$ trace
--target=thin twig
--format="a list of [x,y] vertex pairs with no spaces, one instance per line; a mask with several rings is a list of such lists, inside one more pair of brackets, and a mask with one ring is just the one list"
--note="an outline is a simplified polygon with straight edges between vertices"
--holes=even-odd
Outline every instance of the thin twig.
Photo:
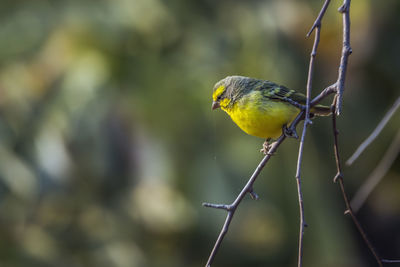
[[312,108],[314,106],[323,100],[324,99],[331,94],[336,93],[336,87],[337,89],[336,83],[327,87],[317,96],[310,102]]
[[296,175],[295,174],[297,186],[300,218],[299,227],[298,255],[298,267],[302,267],[303,249],[303,243],[304,231],[306,224],[304,215],[304,211],[303,198],[301,187],[301,166],[303,155],[305,140],[306,133],[308,125],[311,124],[310,115],[310,105],[312,85],[313,78],[314,72],[314,64],[320,39],[321,21],[330,2],[330,0],[326,0],[319,14],[312,27],[307,35],[308,38],[315,28],[315,35],[313,47],[310,56],[309,69],[308,73],[306,98],[306,104],[305,117],[303,129],[300,143],[299,148],[297,164]]
[[371,174],[366,180],[365,182],[359,189],[356,193],[351,202],[351,205],[354,211],[358,211],[364,203],[372,191],[385,175],[388,171],[392,165],[397,156],[400,152],[400,129],[396,136],[390,145],[389,148],[378,165]]
[[253,192],[253,185],[261,171],[282,142],[285,140],[286,136],[282,134],[277,141],[273,143],[265,157],[261,161],[252,175],[242,190],[232,204],[228,205],[221,204],[217,204],[203,203],[203,206],[208,207],[223,209],[227,210],[228,212],[225,222],[223,226],[216,242],[212,250],[207,262],[206,267],[210,266],[213,261],[216,254],[223,240],[223,239],[227,232],[234,214],[237,208],[247,193]]
[[350,214],[352,220],[366,244],[376,260],[379,266],[383,267],[383,262],[388,263],[398,263],[400,260],[391,260],[381,259],[372,245],[352,209],[347,195],[345,191],[341,163],[339,154],[338,139],[338,132],[336,122],[336,118],[341,112],[343,99],[344,87],[348,62],[348,58],[352,51],[350,44],[350,4],[351,0],[344,0],[342,6],[337,10],[343,14],[343,42],[342,53],[336,85],[336,94],[332,106],[332,118],[334,141],[334,151],[337,169],[337,173],[334,178],[334,182],[339,182],[340,187],[346,207],[345,214]]
[[380,122],[373,132],[370,135],[357,149],[351,157],[347,160],[346,165],[351,165],[360,155],[377,137],[400,106],[400,96],[399,96],[393,105],[385,115]]
[[338,98],[336,105],[336,112],[338,116],[341,112],[343,99],[344,87],[348,62],[348,58],[352,51],[350,44],[350,14],[349,16],[350,8],[350,4],[351,0],[344,0],[343,5],[337,10],[342,13],[343,19],[343,42],[342,53],[339,67],[337,84]]
[[400,260],[396,260],[382,259],[382,262],[385,263],[400,263]]
[[335,97],[332,107],[332,125],[334,140],[334,153],[336,162],[337,172],[336,176],[334,178],[334,182],[339,182],[340,187],[342,194],[346,207],[345,215],[349,213],[355,225],[363,239],[366,244],[375,258],[379,266],[382,267],[383,265],[381,259],[372,245],[367,236],[361,225],[356,217],[353,212],[347,195],[345,191],[343,176],[339,153],[338,138],[338,133],[336,121],[337,112],[336,114],[335,109],[337,102],[337,97]]
[[324,15],[329,5],[330,1],[331,0],[326,0],[318,16],[313,25],[309,31],[306,36],[309,37],[315,28],[319,27],[321,26],[321,22]]

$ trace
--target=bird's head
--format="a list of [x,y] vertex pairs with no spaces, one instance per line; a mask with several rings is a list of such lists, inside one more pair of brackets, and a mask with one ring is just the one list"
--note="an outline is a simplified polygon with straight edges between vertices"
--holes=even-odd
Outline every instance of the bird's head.
[[226,110],[229,106],[229,105],[233,103],[234,96],[236,95],[238,87],[237,84],[241,77],[242,76],[229,76],[225,78],[216,83],[213,90],[212,99],[213,97],[212,108],[213,110],[219,108]]

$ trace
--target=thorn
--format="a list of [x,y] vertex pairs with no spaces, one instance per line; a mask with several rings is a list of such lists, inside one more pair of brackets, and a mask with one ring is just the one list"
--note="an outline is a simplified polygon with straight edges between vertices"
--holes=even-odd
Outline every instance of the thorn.
[[307,38],[310,37],[310,36],[315,29],[315,28],[320,27],[321,27],[321,21],[319,20],[316,22],[315,22],[309,31],[306,35]]
[[348,209],[344,211],[344,215],[350,214],[350,210]]
[[303,225],[305,226],[303,227],[308,227],[309,226],[305,221]]
[[252,199],[255,200],[259,200],[259,197],[257,193],[255,193],[252,189],[249,193]]
[[338,8],[338,12],[343,13],[347,12],[348,10],[348,5],[349,4],[345,3],[343,5]]
[[306,36],[308,39],[315,28],[316,26],[315,23],[306,35]]
[[343,177],[342,173],[337,173],[335,177],[334,176],[333,181],[335,184],[338,180],[339,179],[343,179]]

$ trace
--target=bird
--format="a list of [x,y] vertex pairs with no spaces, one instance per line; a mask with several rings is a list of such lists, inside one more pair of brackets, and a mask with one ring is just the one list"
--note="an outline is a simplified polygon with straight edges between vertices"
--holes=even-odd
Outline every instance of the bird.
[[[246,133],[250,135],[266,139],[261,150],[265,155],[268,151],[270,146],[270,141],[276,139],[282,134],[298,136],[295,132],[291,134],[286,125],[291,123],[305,106],[307,97],[305,95],[296,91],[270,81],[241,76],[229,76],[215,83],[212,95],[212,110],[219,108],[226,112],[231,118],[236,125]],[[315,105],[310,110],[310,115],[328,116],[331,112],[331,108],[323,105]]]

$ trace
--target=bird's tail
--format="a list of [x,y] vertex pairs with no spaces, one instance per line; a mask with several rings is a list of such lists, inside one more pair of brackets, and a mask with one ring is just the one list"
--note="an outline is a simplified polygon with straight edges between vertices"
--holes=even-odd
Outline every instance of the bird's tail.
[[313,107],[312,107],[310,111],[312,113],[319,116],[329,116],[331,113],[331,108],[328,106],[321,105],[317,105]]

